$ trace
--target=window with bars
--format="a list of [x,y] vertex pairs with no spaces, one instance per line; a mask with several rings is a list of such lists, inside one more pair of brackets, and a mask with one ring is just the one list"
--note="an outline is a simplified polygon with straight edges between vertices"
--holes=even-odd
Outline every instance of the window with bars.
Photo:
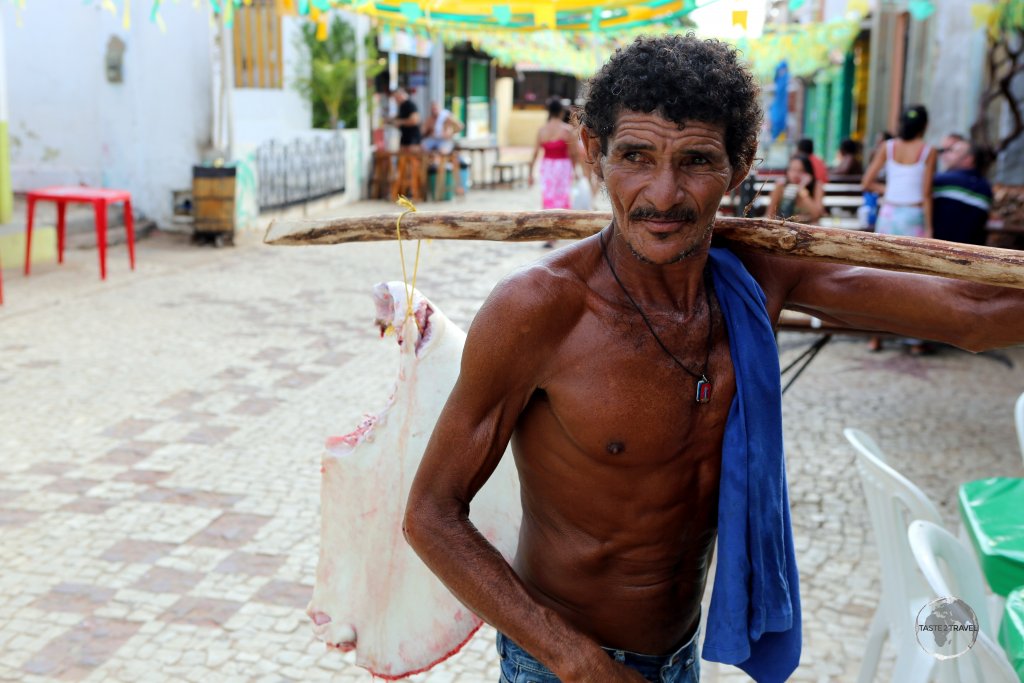
[[283,88],[283,52],[281,34],[281,22],[278,10],[278,0],[252,0],[236,7],[233,29],[235,88]]

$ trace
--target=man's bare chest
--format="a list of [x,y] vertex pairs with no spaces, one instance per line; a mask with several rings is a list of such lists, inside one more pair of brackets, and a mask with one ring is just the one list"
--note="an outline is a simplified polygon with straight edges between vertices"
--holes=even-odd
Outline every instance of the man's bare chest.
[[[596,456],[623,456],[628,454],[645,459],[673,458],[682,448],[711,453],[720,446],[728,411],[736,389],[727,339],[720,318],[716,320],[709,354],[706,330],[675,330],[662,340],[680,363],[671,359],[653,339],[648,329],[627,319],[610,320],[606,318],[582,322],[560,348],[555,370],[543,388],[547,410],[552,413],[565,436],[584,452]],[[696,399],[700,377],[705,375],[712,391],[709,403],[698,403]]]

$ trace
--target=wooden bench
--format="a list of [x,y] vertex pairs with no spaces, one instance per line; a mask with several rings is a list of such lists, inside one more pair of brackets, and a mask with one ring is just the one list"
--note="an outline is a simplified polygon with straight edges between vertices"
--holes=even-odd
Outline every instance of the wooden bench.
[[528,184],[532,165],[529,160],[520,160],[510,161],[499,161],[492,165],[492,178],[491,187],[514,187],[518,185],[524,186]]
[[[857,210],[863,203],[863,191],[859,182],[849,182],[849,178],[843,177],[834,182],[826,182],[823,202],[826,213],[819,222],[822,226],[861,230],[866,229],[857,216]],[[771,194],[781,176],[758,177],[744,181],[746,188],[742,185],[732,195],[731,206],[727,207],[734,215],[747,215],[751,217],[764,216],[770,203]],[[743,203],[752,193],[754,198],[745,204]]]

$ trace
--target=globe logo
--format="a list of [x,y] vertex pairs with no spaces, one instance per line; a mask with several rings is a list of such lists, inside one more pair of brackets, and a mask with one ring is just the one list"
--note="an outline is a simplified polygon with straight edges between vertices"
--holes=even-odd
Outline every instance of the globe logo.
[[979,629],[978,619],[972,608],[964,601],[954,597],[942,597],[927,603],[919,612],[916,619],[915,633],[918,644],[925,651],[941,661],[958,657],[971,649],[977,640]]

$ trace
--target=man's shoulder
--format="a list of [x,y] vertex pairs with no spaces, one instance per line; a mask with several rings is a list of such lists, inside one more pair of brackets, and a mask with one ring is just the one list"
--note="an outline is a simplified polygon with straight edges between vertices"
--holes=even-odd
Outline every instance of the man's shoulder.
[[499,305],[507,316],[538,319],[557,319],[568,323],[578,317],[578,313],[585,307],[591,292],[587,272],[593,259],[586,244],[589,240],[583,240],[557,250],[539,260],[516,269],[497,284],[488,299],[488,305]]
[[[470,335],[472,341],[484,340],[493,349],[531,348],[535,351],[557,344],[575,324],[585,304],[584,283],[553,254],[543,260],[517,269],[501,280],[493,289],[474,320]],[[497,338],[488,334],[481,337],[473,334],[474,330],[503,330]]]
[[555,252],[548,257],[522,267],[507,275],[495,288],[493,294],[505,300],[535,312],[554,307],[563,307],[579,297],[585,284],[580,275],[565,253]]
[[963,170],[951,170],[937,173],[933,181],[933,191],[941,191],[941,187],[960,187],[988,197],[993,196],[992,187],[986,178],[976,173]]

